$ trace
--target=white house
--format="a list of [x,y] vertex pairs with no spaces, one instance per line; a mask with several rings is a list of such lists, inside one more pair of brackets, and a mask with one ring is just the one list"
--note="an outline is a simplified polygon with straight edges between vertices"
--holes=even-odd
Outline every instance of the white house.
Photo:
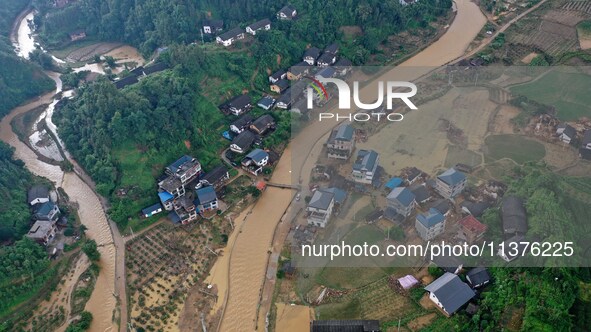
[[429,299],[443,311],[447,316],[451,316],[472,299],[476,295],[474,291],[456,275],[452,273],[447,272],[424,288],[429,292]]
[[268,19],[264,19],[259,21],[258,21],[246,27],[246,32],[252,35],[256,35],[257,30],[270,30],[271,28],[271,21]]
[[311,225],[323,228],[325,228],[331,216],[334,206],[334,193],[319,189],[314,192],[311,198],[306,210],[308,214],[308,224]]
[[254,149],[243,159],[241,163],[243,169],[252,174],[256,176],[262,171],[263,167],[267,165],[269,161],[269,154],[265,151],[261,149]]
[[352,177],[353,181],[356,182],[366,184],[372,184],[379,162],[379,157],[378,153],[372,150],[359,150],[355,163],[353,164]]
[[432,208],[426,213],[422,213],[417,215],[415,222],[415,228],[420,236],[424,241],[428,241],[433,239],[445,231],[445,218],[437,209]]
[[575,139],[576,135],[576,130],[571,126],[567,124],[563,124],[565,125],[560,125],[557,129],[556,133],[558,134],[559,139],[563,142],[567,144],[570,144],[573,139]]
[[297,11],[295,7],[291,5],[285,5],[277,14],[277,18],[281,20],[289,20],[294,19],[297,15]]
[[438,176],[436,181],[435,190],[442,196],[449,199],[454,197],[461,193],[464,189],[467,181],[466,177],[463,173],[458,171],[453,168],[450,168]]
[[222,34],[216,37],[216,41],[217,43],[227,47],[232,45],[235,41],[240,40],[245,38],[245,35],[243,31],[239,28],[235,28]]

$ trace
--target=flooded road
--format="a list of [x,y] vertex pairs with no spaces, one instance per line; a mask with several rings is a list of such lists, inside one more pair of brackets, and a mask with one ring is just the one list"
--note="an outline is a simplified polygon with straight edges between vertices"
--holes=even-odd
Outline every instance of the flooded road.
[[[220,329],[222,331],[255,331],[255,323],[261,290],[265,276],[268,254],[275,227],[289,205],[294,194],[291,190],[268,188],[259,199],[235,240],[233,247],[225,250],[232,251],[229,267],[228,295]],[[394,76],[398,80],[413,80],[427,73],[435,67],[448,63],[462,56],[469,44],[483,27],[486,21],[478,6],[467,0],[456,0],[457,15],[445,34],[441,38],[425,49],[399,66],[385,73],[374,82],[386,80]],[[309,194],[307,190],[307,178],[317,158],[309,158],[311,152],[317,153],[322,146],[323,138],[336,123],[313,121],[300,132],[292,141],[279,162],[273,174],[271,181],[275,183],[289,183],[301,180],[304,197]],[[375,95],[375,84],[370,84],[362,89],[361,94]],[[258,322],[260,328],[265,322]],[[217,275],[216,280],[224,280]]]
[[[115,275],[116,253],[112,233],[104,211],[99,198],[88,184],[82,180],[80,176],[73,172],[64,173],[59,167],[40,161],[35,153],[25,144],[21,142],[12,130],[10,123],[15,116],[25,113],[38,106],[55,103],[54,95],[62,90],[62,86],[58,73],[46,72],[56,82],[57,90],[39,97],[38,99],[27,104],[14,109],[0,121],[0,139],[15,148],[15,157],[24,161],[26,166],[32,173],[46,178],[53,182],[57,187],[62,187],[72,202],[78,203],[78,212],[81,221],[87,228],[86,235],[97,242],[101,255],[100,264],[100,272],[93,292],[84,310],[90,311],[94,317],[90,331],[117,331],[116,323],[112,320],[116,305]],[[17,47],[17,53],[21,56],[26,57],[31,49],[35,48],[35,43],[26,20],[31,20],[33,14],[29,13],[22,20],[13,39]],[[54,108],[49,108],[41,115],[46,117],[49,129],[55,132],[55,125],[50,121]]]

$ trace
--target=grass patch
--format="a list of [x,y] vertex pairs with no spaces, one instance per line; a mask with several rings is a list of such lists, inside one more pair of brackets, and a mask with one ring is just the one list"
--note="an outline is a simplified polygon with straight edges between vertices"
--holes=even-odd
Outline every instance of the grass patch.
[[557,115],[560,120],[567,121],[572,121],[584,116],[591,117],[591,94],[588,93],[589,86],[591,86],[591,76],[577,72],[566,72],[558,70],[554,70],[536,80],[529,83],[518,85],[510,88],[511,92],[516,95],[522,95],[530,99],[543,104],[554,106],[558,111]]
[[577,32],[579,35],[580,36],[591,37],[591,21],[581,21],[577,26]]
[[481,155],[471,150],[465,149],[455,145],[449,145],[448,150],[445,162],[445,167],[453,167],[458,163],[462,163],[474,167],[479,165],[482,163],[482,159]]
[[490,160],[496,161],[505,158],[511,159],[517,163],[520,164],[531,161],[537,161],[542,159],[545,155],[545,149],[544,145],[538,142],[519,135],[495,135],[489,136],[485,139],[485,156]]

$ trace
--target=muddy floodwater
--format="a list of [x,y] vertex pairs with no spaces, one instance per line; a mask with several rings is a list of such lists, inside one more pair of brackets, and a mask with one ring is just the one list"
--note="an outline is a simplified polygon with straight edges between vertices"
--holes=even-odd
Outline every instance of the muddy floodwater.
[[[265,276],[268,253],[275,228],[293,198],[294,192],[286,189],[268,188],[259,199],[241,229],[232,246],[225,250],[231,253],[228,269],[217,269],[215,280],[229,280],[229,284],[222,286],[228,293],[220,331],[254,331],[261,287]],[[467,0],[457,0],[455,7],[457,11],[456,17],[444,35],[437,41],[401,65],[384,74],[377,80],[386,80],[393,75],[399,80],[413,80],[425,74],[434,67],[443,65],[462,56],[468,46],[485,24],[486,20],[477,5]],[[296,136],[280,160],[271,180],[276,183],[291,183],[293,179],[302,180],[303,196],[308,195],[306,183],[306,179],[314,163],[308,157],[311,151],[316,150],[315,146],[322,144],[322,137],[332,128],[323,122],[313,122]],[[375,92],[374,86],[370,83],[364,90],[368,93]],[[219,275],[224,270],[229,272],[229,277],[225,278]]]
[[[56,99],[54,99],[54,95],[62,90],[62,85],[58,73],[46,72],[56,83],[57,91],[46,94],[27,104],[14,109],[0,121],[0,139],[15,148],[15,157],[24,161],[26,166],[32,173],[46,178],[53,182],[57,187],[62,187],[72,202],[78,203],[78,212],[81,221],[87,228],[86,235],[97,242],[101,255],[100,264],[100,272],[93,292],[84,310],[90,311],[94,317],[90,331],[116,331],[117,327],[113,319],[116,303],[115,275],[116,253],[113,243],[113,236],[105,213],[98,197],[89,185],[82,180],[79,175],[73,172],[64,173],[59,167],[42,162],[32,150],[25,144],[21,142],[11,128],[11,122],[17,115],[25,113],[41,105],[52,105],[41,115],[47,122],[48,128],[57,134],[55,126],[51,120]],[[37,46],[28,23],[33,17],[32,12],[25,15],[16,29],[12,39],[18,55],[26,58],[29,52]],[[59,64],[64,62],[59,59],[55,59]],[[94,69],[89,66],[83,69]],[[64,93],[66,97],[70,93]]]

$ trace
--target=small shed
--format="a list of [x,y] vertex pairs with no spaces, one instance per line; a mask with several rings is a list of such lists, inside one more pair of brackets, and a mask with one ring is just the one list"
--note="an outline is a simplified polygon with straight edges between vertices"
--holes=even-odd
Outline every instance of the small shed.
[[406,275],[406,276],[399,278],[398,281],[402,288],[406,290],[410,289],[415,286],[419,284],[419,282],[414,276],[410,275]]

